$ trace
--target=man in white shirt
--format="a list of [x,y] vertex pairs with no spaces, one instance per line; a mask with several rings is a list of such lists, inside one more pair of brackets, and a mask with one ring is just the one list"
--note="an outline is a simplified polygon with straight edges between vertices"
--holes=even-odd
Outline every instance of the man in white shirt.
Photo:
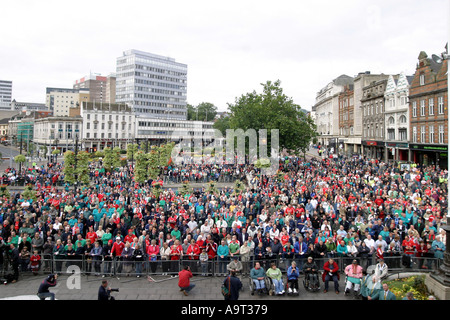
[[204,237],[207,237],[211,232],[211,228],[208,223],[207,219],[203,224],[200,229],[202,234],[204,234]]
[[372,238],[370,234],[368,234],[366,239],[363,241],[365,242],[367,247],[370,249],[370,253],[373,253],[375,250],[375,242]]
[[194,217],[192,216],[190,220],[187,225],[189,229],[187,233],[192,233],[193,235],[195,231],[198,226],[198,223],[196,222]]

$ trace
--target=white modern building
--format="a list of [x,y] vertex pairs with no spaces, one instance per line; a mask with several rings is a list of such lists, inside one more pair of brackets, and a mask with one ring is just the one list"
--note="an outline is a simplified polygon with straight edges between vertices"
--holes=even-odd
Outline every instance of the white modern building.
[[136,133],[136,117],[131,107],[126,104],[110,103],[83,102],[80,109],[80,113],[83,123],[81,138],[85,151],[94,152],[98,150],[102,150],[106,147],[119,147],[126,150],[126,145],[134,141]]
[[214,122],[180,120],[166,119],[156,119],[137,117],[136,120],[136,135],[135,137],[137,141],[148,141],[152,144],[159,144],[172,141],[177,143],[182,140],[195,139],[199,136],[206,143],[210,142],[215,139],[213,126]]
[[67,150],[75,150],[76,137],[81,135],[82,121],[81,117],[77,116],[73,117],[65,116],[51,116],[34,120],[33,137],[33,141],[36,146],[37,150],[41,150],[45,146],[47,150],[47,157],[50,156],[54,149],[59,149],[61,157]]
[[122,56],[117,58],[116,71],[116,103],[125,103],[132,107],[135,113],[141,117],[164,119],[170,119],[187,120],[187,103],[186,99],[187,89],[187,65],[177,62],[172,58],[135,50],[124,51]]
[[410,140],[409,123],[409,88],[412,77],[408,77],[402,72],[396,81],[392,75],[389,76],[384,96],[385,100],[385,144],[386,148],[385,157],[385,161],[392,160],[408,160],[409,147],[408,142]]

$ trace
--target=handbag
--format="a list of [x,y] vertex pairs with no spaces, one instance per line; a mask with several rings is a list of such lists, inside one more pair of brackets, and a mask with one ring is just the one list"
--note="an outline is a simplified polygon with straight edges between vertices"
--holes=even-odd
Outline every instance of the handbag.
[[229,297],[231,294],[230,286],[231,284],[231,280],[229,276],[228,279],[228,288],[225,284],[225,283],[226,282],[222,283],[221,290],[223,296],[225,297]]

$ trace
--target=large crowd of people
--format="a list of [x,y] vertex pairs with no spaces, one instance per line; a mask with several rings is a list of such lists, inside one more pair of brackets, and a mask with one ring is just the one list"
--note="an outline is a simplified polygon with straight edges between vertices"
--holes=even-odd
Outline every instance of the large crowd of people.
[[[447,223],[447,170],[436,167],[411,164],[407,168],[373,159],[361,157],[341,157],[310,158],[284,157],[280,160],[278,173],[272,176],[263,175],[260,170],[251,165],[175,165],[171,164],[161,170],[159,180],[163,181],[163,190],[157,198],[152,191],[152,181],[142,184],[135,183],[131,164],[108,173],[99,162],[89,164],[91,185],[74,187],[64,183],[63,163],[52,163],[22,169],[20,173],[11,167],[4,171],[2,178],[3,185],[10,185],[22,177],[32,188],[32,194],[14,193],[1,197],[0,218],[0,260],[4,274],[12,271],[16,282],[19,272],[46,270],[61,273],[67,261],[76,264],[83,260],[86,271],[98,275],[109,275],[113,273],[132,273],[139,277],[145,273],[176,274],[181,270],[180,261],[187,261],[194,274],[211,274],[213,261],[215,274],[226,274],[228,264],[236,258],[243,264],[243,272],[249,274],[256,260],[268,270],[272,262],[286,261],[286,271],[293,261],[301,273],[308,257],[322,262],[321,269],[330,258],[362,259],[389,260],[392,256],[397,258],[394,267],[432,268],[432,261],[444,258],[446,235],[441,226]],[[252,174],[255,184],[236,193],[231,184],[212,193],[203,188],[194,188],[192,192],[182,194],[170,185],[179,182],[233,182],[236,178],[245,181],[246,174]]]

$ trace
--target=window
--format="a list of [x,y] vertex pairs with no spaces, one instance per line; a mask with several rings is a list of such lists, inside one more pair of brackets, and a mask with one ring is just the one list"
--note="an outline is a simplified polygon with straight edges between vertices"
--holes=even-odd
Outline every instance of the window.
[[425,100],[421,100],[420,103],[420,114],[421,116],[425,116]]
[[439,143],[442,144],[444,143],[444,125],[439,125]]
[[388,129],[388,139],[391,140],[395,140],[395,129]]
[[406,124],[407,120],[406,116],[402,115],[399,120],[400,124]]
[[438,97],[438,114],[444,114],[444,98],[445,97],[442,96]]
[[412,104],[412,115],[413,117],[417,117],[417,103],[415,100]]
[[90,129],[90,124],[91,123],[87,122],[86,127],[86,129]]
[[421,85],[425,85],[425,75],[423,74],[421,74],[419,78],[420,84]]
[[407,141],[407,130],[405,129],[399,129],[399,140],[402,141]]
[[86,138],[88,138],[89,140],[90,136],[90,132],[87,132],[86,134]]
[[389,117],[388,122],[390,125],[394,125],[395,124],[395,120],[394,117],[390,116],[392,117]]
[[413,127],[413,142],[416,143],[417,143],[417,127]]
[[434,143],[434,126],[429,126],[429,143]]
[[429,115],[434,115],[434,99],[432,98],[430,98],[428,102],[430,103],[428,103],[429,107]]
[[426,128],[425,126],[421,126],[421,143],[425,143],[426,137],[425,139],[426,135]]

